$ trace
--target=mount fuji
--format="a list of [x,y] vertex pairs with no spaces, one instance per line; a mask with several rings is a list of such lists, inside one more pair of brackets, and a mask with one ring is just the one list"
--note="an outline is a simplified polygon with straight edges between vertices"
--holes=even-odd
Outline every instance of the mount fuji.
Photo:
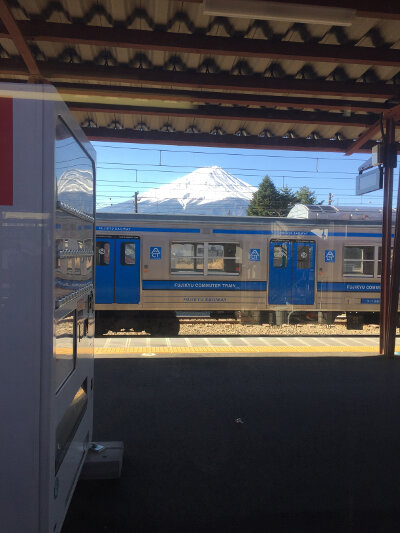
[[[183,177],[161,187],[148,190],[138,196],[138,213],[173,214],[221,215],[245,216],[248,205],[257,188],[239,179],[217,166],[200,168]],[[98,212],[134,213],[134,202],[130,200],[112,206],[101,208]]]

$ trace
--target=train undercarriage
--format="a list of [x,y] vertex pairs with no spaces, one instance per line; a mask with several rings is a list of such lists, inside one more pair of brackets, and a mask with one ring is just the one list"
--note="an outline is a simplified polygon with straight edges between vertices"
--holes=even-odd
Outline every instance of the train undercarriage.
[[[341,313],[337,311],[294,311],[270,310],[268,311],[212,311],[208,314],[210,319],[235,319],[239,324],[248,325],[259,325],[266,324],[280,326],[287,324],[302,324],[311,322],[328,325],[333,325],[339,315],[345,315],[347,330],[362,330],[364,325],[371,324],[379,324],[379,312],[351,312]],[[179,334],[180,326],[179,315],[174,311],[137,311],[115,310],[113,311],[96,311],[96,335],[100,336],[111,332],[118,332],[122,330],[140,332],[144,331],[151,336],[165,336],[172,337]],[[195,319],[196,312],[192,312]]]

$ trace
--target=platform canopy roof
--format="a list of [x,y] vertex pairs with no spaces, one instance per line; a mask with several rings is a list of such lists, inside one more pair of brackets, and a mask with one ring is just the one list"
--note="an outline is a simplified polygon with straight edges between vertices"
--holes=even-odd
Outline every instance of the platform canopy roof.
[[91,140],[123,141],[165,144],[334,151],[350,153],[370,150],[372,145],[381,138],[381,118],[400,118],[400,2],[396,0],[378,2],[370,0],[296,0],[273,2],[261,0],[0,0],[0,80],[25,82],[44,79],[56,86]]

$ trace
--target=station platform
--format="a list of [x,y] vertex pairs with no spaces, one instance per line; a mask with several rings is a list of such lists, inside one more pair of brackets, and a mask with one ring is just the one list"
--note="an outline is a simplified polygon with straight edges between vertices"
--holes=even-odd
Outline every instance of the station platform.
[[396,533],[400,530],[400,427],[398,420],[400,401],[400,360],[378,356],[378,337],[215,337],[165,338],[111,336],[96,339],[94,425],[94,441],[123,440],[125,450],[121,479],[79,482],[61,533],[126,533],[132,531],[144,533],[322,533],[363,533],[367,532]]
[[264,336],[228,337],[189,337],[157,338],[142,336],[127,336],[118,335],[114,336],[95,339],[95,358],[107,358],[111,356],[131,358],[153,357],[157,358],[168,357],[244,357],[248,356],[257,357],[280,354],[287,356],[321,355],[344,356],[350,354],[364,356],[378,354],[379,336],[334,336],[328,337],[290,336],[268,337]]

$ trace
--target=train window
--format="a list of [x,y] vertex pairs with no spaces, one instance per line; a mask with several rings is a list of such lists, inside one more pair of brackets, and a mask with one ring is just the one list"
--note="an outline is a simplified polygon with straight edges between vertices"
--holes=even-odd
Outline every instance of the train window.
[[102,266],[109,265],[110,259],[110,244],[107,242],[96,241],[96,265],[98,266]]
[[375,262],[374,257],[374,246],[345,246],[344,249],[343,275],[362,276],[374,276],[374,266]]
[[297,251],[297,268],[300,269],[309,269],[311,265],[311,259],[310,246],[298,246]]
[[136,265],[135,264],[135,243],[122,243],[121,246],[121,255],[120,257],[121,261],[121,265],[130,266]]
[[223,273],[236,274],[240,273],[241,254],[240,253],[241,250],[238,244],[230,243],[208,243],[208,255],[207,266],[208,274],[214,274]]
[[273,255],[273,267],[276,268],[286,268],[287,264],[287,247],[286,243],[281,245],[276,245],[274,246]]
[[204,243],[172,243],[171,248],[171,272],[174,273],[204,273]]

